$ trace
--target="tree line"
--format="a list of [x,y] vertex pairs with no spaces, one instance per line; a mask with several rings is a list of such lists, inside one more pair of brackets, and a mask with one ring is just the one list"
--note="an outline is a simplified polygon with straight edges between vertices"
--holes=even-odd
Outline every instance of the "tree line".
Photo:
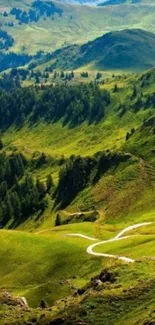
[[1,28],[0,33],[0,50],[5,50],[3,49],[7,50],[11,47],[12,47],[14,43],[14,39],[5,31],[4,32]]
[[1,228],[8,224],[12,227],[14,227],[18,225],[29,217],[35,213],[39,212],[43,212],[47,204],[46,199],[46,194],[50,192],[51,188],[55,185],[53,185],[53,181],[51,175],[47,176],[46,184],[42,183],[38,178],[35,181],[29,171],[29,163],[26,159],[23,154],[19,153],[13,153],[8,156],[4,151],[0,155],[0,199],[1,203],[0,210],[0,226]]
[[5,53],[4,54],[1,50],[0,55],[0,72],[4,71],[8,69],[16,67],[23,66],[28,63],[32,60],[32,56],[31,56],[27,54],[18,54],[13,52]]
[[63,166],[59,173],[59,182],[55,192],[55,198],[56,204],[60,205],[61,208],[63,208],[69,204],[75,198],[77,194],[91,184],[92,185],[98,181],[108,170],[114,166],[117,167],[120,163],[128,160],[131,157],[122,153],[113,153],[109,151],[105,152],[97,152],[94,156],[90,157],[86,157],[76,156],[72,155],[66,162],[65,166]]
[[10,14],[15,16],[16,20],[18,20],[20,24],[27,24],[33,22],[38,22],[41,17],[48,17],[52,16],[56,13],[60,16],[62,15],[63,11],[62,9],[58,7],[52,2],[37,0],[32,3],[31,8],[27,11],[14,7],[11,9]]
[[79,85],[72,85],[70,86],[64,85],[20,88],[14,89],[9,93],[3,89],[0,90],[0,114],[1,118],[0,123],[0,127],[4,129],[10,126],[14,123],[17,125],[21,125],[27,118],[31,124],[31,122],[38,121],[41,117],[47,122],[55,122],[62,118],[64,125],[68,123],[72,128],[87,120],[89,123],[98,122],[104,117],[106,108],[107,108],[111,101],[110,95],[107,90],[101,90],[97,85],[91,84],[81,84]]

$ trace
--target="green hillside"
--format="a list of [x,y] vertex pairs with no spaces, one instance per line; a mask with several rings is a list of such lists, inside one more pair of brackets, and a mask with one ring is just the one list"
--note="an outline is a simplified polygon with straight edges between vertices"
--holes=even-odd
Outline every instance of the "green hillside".
[[[18,91],[14,90],[13,96],[20,104],[17,109],[16,101],[13,106],[11,96],[8,97],[8,111],[3,114],[2,127],[5,123],[6,130],[3,134],[4,150],[9,151],[21,151],[28,160],[25,172],[31,171],[35,177],[46,183],[46,177],[51,173],[56,189],[54,200],[56,204],[48,198],[49,209],[43,213],[40,221],[35,217],[24,220],[24,224],[19,224],[21,228],[32,229],[41,226],[47,229],[50,223],[54,224],[56,215],[62,207],[72,212],[76,212],[78,206],[82,211],[103,209],[102,218],[108,222],[116,218],[122,220],[132,220],[133,215],[138,218],[146,211],[153,211],[154,207],[154,152],[152,148],[154,143],[154,69],[140,76],[124,77],[114,77],[99,88],[91,85],[64,85],[53,88],[48,86],[41,90],[25,89]],[[75,184],[70,192],[69,178],[75,176]],[[80,183],[74,174],[77,167],[79,173],[84,181]],[[72,218],[68,219],[60,213],[61,222],[72,222]],[[7,96],[3,90],[1,96],[2,108]],[[79,221],[92,221],[82,215]],[[59,174],[60,169],[64,169],[61,182]],[[25,99],[28,95],[29,101],[29,110]],[[65,164],[67,164],[67,176],[65,176]],[[79,219],[77,215],[73,222]],[[82,155],[79,161],[78,155]],[[55,102],[52,106],[53,97]],[[96,219],[95,214],[91,217]],[[8,113],[11,118],[8,120]],[[74,192],[74,195],[67,195]],[[65,186],[63,191],[63,181]],[[15,116],[15,110],[18,117]],[[35,218],[38,220],[35,224]]]
[[[154,13],[151,4],[139,4],[124,6],[125,5],[100,7],[81,6],[56,2],[56,6],[63,11],[61,17],[56,13],[48,17],[41,16],[37,22],[31,21],[33,22],[19,24],[20,21],[15,19],[15,16],[10,14],[8,16],[4,16],[3,14],[5,10],[9,13],[13,7],[28,11],[32,2],[27,0],[21,2],[13,0],[11,2],[7,1],[1,1],[1,19],[2,27],[10,33],[15,40],[12,50],[16,52],[26,52],[33,54],[40,50],[53,52],[54,50],[66,45],[77,44],[81,44],[100,36],[107,32],[115,30],[121,30],[129,28],[142,28],[153,32],[155,30],[154,25]],[[9,26],[10,23],[14,23],[12,27]]]
[[52,63],[50,67],[54,68],[68,70],[81,68],[85,66],[93,69],[100,70],[144,70],[153,67],[155,63],[154,56],[155,58],[155,34],[138,29],[133,30],[126,30],[118,32],[114,32],[108,33],[97,39],[91,42],[89,42],[81,46],[74,45],[55,52],[49,57]]
[[[0,198],[1,202],[0,213],[0,292],[0,324],[5,325],[42,325],[95,324],[154,325],[154,304],[155,286],[154,250],[155,232],[154,223],[155,203],[154,199],[155,187],[155,160],[154,156],[155,132],[155,68],[142,74],[122,75],[115,74],[109,79],[105,78],[104,82],[86,83],[67,82],[37,85],[29,87],[20,87],[18,71],[14,70],[8,75],[1,78],[0,87],[0,127],[1,131],[0,144]],[[138,35],[148,35],[152,38],[152,34],[138,30],[122,32],[129,36],[133,33],[138,41]],[[30,308],[20,305],[20,297],[26,297]],[[125,233],[119,233],[126,228]]]
[[[1,297],[0,314],[0,318],[1,324],[15,324],[16,321],[19,324],[27,323],[46,324],[56,324],[58,318],[60,324],[76,324],[84,320],[87,325],[93,318],[99,325],[104,319],[107,324],[132,324],[144,324],[144,321],[154,320],[153,310],[154,306],[154,261],[145,259],[146,249],[147,246],[147,255],[152,255],[154,248],[154,236],[152,228],[146,227],[142,236],[132,240],[122,241],[121,248],[117,245],[102,249],[102,251],[117,253],[120,249],[122,254],[132,257],[136,255],[139,262],[129,265],[125,265],[120,262],[110,262],[106,259],[92,257],[86,254],[85,249],[90,244],[88,240],[79,238],[65,237],[65,233],[82,231],[85,234],[98,234],[93,231],[93,225],[89,224],[81,225],[80,223],[79,227],[65,227],[57,229],[52,229],[46,233],[38,234],[30,234],[14,231],[7,232],[1,230],[1,247],[0,251],[2,264],[3,266],[0,271],[1,277],[1,287],[5,282],[8,292],[13,288],[14,297],[18,295],[22,296],[26,296],[31,306],[37,306],[43,296],[51,307],[43,310],[39,309],[32,309],[28,310],[19,307],[15,299],[10,301]],[[102,240],[117,233],[114,227],[107,230],[104,226]],[[95,282],[89,278],[97,277],[102,279],[100,286],[95,286]],[[81,288],[81,292],[77,295],[74,293]],[[136,246],[136,254],[133,253]],[[118,308],[120,313],[118,318]],[[137,298],[139,302],[137,307]],[[62,298],[66,295],[66,299]],[[59,299],[58,303],[55,302]]]

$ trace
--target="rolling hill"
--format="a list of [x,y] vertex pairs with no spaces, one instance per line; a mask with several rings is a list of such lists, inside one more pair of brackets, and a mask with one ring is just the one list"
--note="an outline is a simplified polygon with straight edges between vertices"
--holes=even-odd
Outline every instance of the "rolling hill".
[[[142,28],[151,31],[155,31],[154,16],[154,7],[149,3],[136,4],[112,6],[100,7],[81,6],[70,4],[57,2],[53,2],[62,12],[61,18],[57,13],[48,17],[44,15],[37,21],[30,21],[27,23],[22,23],[13,15],[9,13],[12,8],[16,8],[28,12],[32,5],[33,1],[29,0],[25,0],[21,2],[13,0],[11,2],[1,1],[1,12],[0,17],[2,26],[0,27],[7,31],[13,37],[15,41],[10,51],[19,52],[25,52],[29,54],[36,54],[36,52],[42,50],[46,52],[52,52],[56,49],[73,44],[82,44],[94,39],[110,31],[119,30],[123,30],[129,28]],[[5,10],[9,15],[4,15]]]
[[51,66],[57,69],[66,69],[64,70],[77,69],[85,66],[89,66],[89,69],[104,70],[144,70],[153,67],[155,64],[155,34],[142,30],[138,29],[125,30],[116,32],[110,32],[95,40],[87,43],[81,46],[75,45],[59,50],[53,53],[50,58],[53,63]]

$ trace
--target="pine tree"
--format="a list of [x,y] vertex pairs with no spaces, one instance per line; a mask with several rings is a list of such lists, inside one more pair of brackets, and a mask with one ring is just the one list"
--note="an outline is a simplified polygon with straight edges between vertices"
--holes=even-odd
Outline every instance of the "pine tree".
[[11,219],[13,216],[13,212],[14,214],[13,208],[10,197],[11,196],[7,195],[6,202],[6,216],[7,220]]
[[115,93],[118,92],[118,88],[117,84],[115,84],[113,92]]
[[40,178],[37,178],[36,185],[36,187],[40,196],[40,197],[44,197],[46,192],[46,190],[45,185],[38,179]]
[[40,83],[40,79],[38,75],[36,75],[35,78],[35,83],[38,84]]
[[54,75],[54,79],[58,78],[57,77],[57,72],[55,70]]
[[6,165],[6,170],[5,171],[7,183],[10,184],[11,180],[12,172],[10,162],[11,161],[7,160]]
[[3,198],[6,196],[7,190],[7,183],[8,182],[4,181],[0,184],[0,197]]
[[40,303],[40,306],[39,307],[43,309],[48,308],[48,304],[47,303],[43,298]]
[[65,77],[64,71],[61,71],[60,77],[63,78]]
[[47,192],[51,191],[50,190],[54,185],[53,180],[51,175],[49,174],[47,177],[46,184],[47,188]]
[[71,73],[71,77],[73,80],[74,76],[74,71],[72,71]]
[[21,213],[21,203],[18,195],[15,191],[14,196],[14,213],[16,217],[19,217]]
[[137,96],[137,89],[135,84],[133,88],[132,98],[138,97]]
[[21,155],[18,155],[17,157],[19,168],[19,172],[20,176],[23,176],[24,174],[25,169],[24,166],[23,159],[22,161]]
[[60,215],[58,214],[57,214],[55,222],[55,225],[56,227],[61,225]]
[[96,80],[100,79],[102,76],[102,74],[98,72],[96,75]]
[[3,148],[3,145],[2,138],[0,138],[0,150],[4,149]]
[[3,211],[1,207],[0,208],[0,230],[3,226]]
[[126,137],[126,141],[130,138],[130,134],[131,133],[127,132]]

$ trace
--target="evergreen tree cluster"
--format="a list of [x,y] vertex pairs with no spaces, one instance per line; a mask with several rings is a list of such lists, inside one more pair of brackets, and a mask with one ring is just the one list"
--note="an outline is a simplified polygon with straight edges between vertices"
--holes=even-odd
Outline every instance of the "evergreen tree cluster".
[[145,108],[148,108],[152,106],[153,107],[155,107],[155,92],[151,93],[146,96]]
[[63,11],[62,9],[58,7],[51,1],[50,2],[48,1],[35,0],[32,4],[32,8],[36,9],[37,12],[39,12],[39,16],[45,16],[49,17],[53,15],[55,13],[60,14],[58,15],[62,15]]
[[4,32],[1,28],[0,33],[0,50],[4,50],[2,49],[8,50],[12,45],[13,47],[14,41],[14,40],[5,30]]
[[130,156],[124,154],[119,153],[111,152],[109,150],[106,152],[97,152],[99,153],[95,154],[95,157],[97,161],[96,168],[94,173],[93,182],[94,183],[98,182],[98,181],[108,170],[114,166],[116,167],[120,164],[119,163],[127,161],[130,157]]
[[86,72],[82,72],[81,75],[81,77],[86,78],[90,77],[89,76],[87,70]]
[[[5,71],[1,76],[0,82],[5,76],[5,81],[10,79],[10,81],[12,80],[16,81],[18,80],[20,82],[18,83],[16,82],[14,85],[14,86],[19,87],[19,84],[21,82],[26,80],[30,80],[34,79],[36,85],[37,84],[42,83],[40,82],[46,83],[46,82],[49,77],[49,73],[44,71],[44,72],[41,73],[39,70],[34,71],[32,68],[32,70],[21,68],[19,68],[19,69],[15,67],[14,69],[13,67],[9,74],[8,72],[6,75]],[[8,87],[3,87],[4,89],[8,89]],[[11,88],[15,88],[16,87],[11,87]]]
[[23,66],[28,63],[32,60],[32,56],[31,56],[27,54],[19,54],[12,52],[10,52],[6,54],[1,51],[0,54],[0,72],[4,71],[8,69],[16,67]]
[[33,89],[34,88],[26,88],[24,89],[20,88],[16,88],[18,89],[13,89],[12,92],[8,93],[8,92],[4,90],[0,90],[0,114],[1,118],[0,123],[1,128],[5,128],[10,126],[10,125],[16,121],[17,124],[22,124],[25,119],[25,118],[31,111],[31,110],[35,103],[35,93]]
[[0,79],[0,89],[5,89],[10,91],[11,90],[14,88],[20,87],[20,82],[18,74],[17,76],[13,76],[10,74],[6,74],[5,72]]
[[[126,154],[116,153],[112,153],[109,151],[105,152],[98,152],[92,157],[71,156],[69,160],[67,161],[65,166],[60,170],[59,177],[59,182],[55,193],[56,203],[63,207],[67,206],[76,196],[78,193],[91,184],[98,182],[101,177],[111,168],[115,166],[116,168],[121,162],[125,162],[131,157]],[[59,215],[57,215],[56,221],[56,225],[60,225]]]
[[79,156],[78,157],[72,156],[71,157],[65,167],[60,170],[59,177],[59,182],[56,193],[56,202],[61,202],[64,206],[69,204],[76,196],[79,192],[85,188],[89,180],[89,177],[93,168],[94,168],[96,161],[96,160],[90,157],[83,158]]
[[74,72],[73,71],[69,73],[64,73],[64,71],[61,71],[60,76],[61,79],[68,80],[69,81],[73,79],[74,77]]
[[46,122],[55,122],[58,120],[63,118],[64,124],[68,123],[73,127],[80,124],[86,120],[90,123],[95,122],[99,122],[104,116],[105,110],[110,103],[110,95],[108,91],[100,89],[97,85],[89,84],[85,85],[81,84],[82,85],[74,85],[69,86],[65,85],[52,86],[44,87],[46,86],[38,87],[20,88],[14,89],[9,93],[1,88],[0,93],[0,114],[1,118],[0,123],[0,127],[4,129],[10,126],[14,123],[21,126],[27,117],[30,122],[36,121],[43,117]]
[[48,190],[49,193],[51,187],[53,184],[52,180],[49,175],[47,179],[47,183],[48,189],[38,178],[35,182],[27,170],[28,168],[28,163],[23,155],[19,153],[15,154],[14,153],[9,156],[7,156],[5,152],[0,154],[0,199],[1,203],[0,210],[0,228],[4,227],[9,221],[10,227],[16,226],[25,220],[31,215],[38,211],[43,211],[46,205],[45,196]]
[[104,117],[105,111],[111,100],[109,92],[105,90],[101,90],[98,86],[91,84],[87,85],[81,84],[79,85],[73,85],[69,86],[63,85],[59,85],[54,87],[50,87],[44,88],[43,86],[43,91],[41,91],[39,99],[36,104],[34,109],[33,114],[34,119],[38,120],[39,117],[44,117],[46,121],[50,121],[54,122],[62,118],[64,121],[64,125],[69,123],[71,127],[76,127],[74,126],[79,125],[86,120],[90,123],[94,122],[98,122]]
[[57,7],[54,3],[50,1],[51,2],[45,1],[37,0],[32,3],[31,8],[27,11],[20,9],[15,7],[11,9],[10,14],[15,16],[16,20],[18,20],[20,24],[27,24],[31,22],[38,22],[41,17],[45,17],[44,18],[53,16],[56,12],[60,17],[62,15],[63,11],[61,8]]

